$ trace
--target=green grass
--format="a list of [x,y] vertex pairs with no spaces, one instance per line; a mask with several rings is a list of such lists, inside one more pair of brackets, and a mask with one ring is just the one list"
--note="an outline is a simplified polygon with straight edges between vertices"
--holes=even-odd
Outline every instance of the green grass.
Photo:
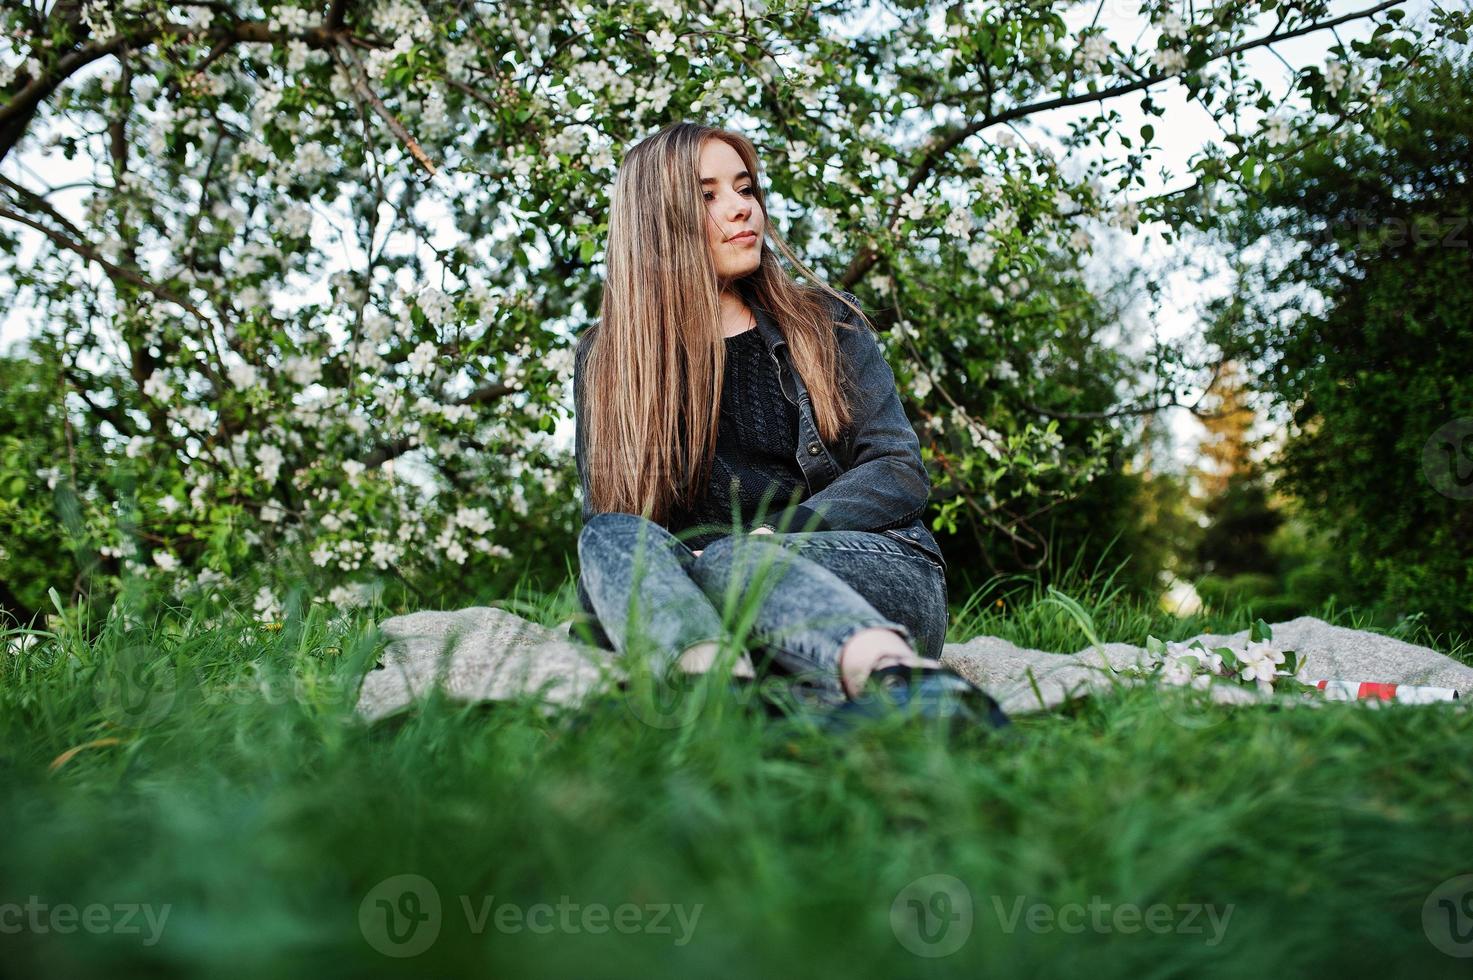
[[[579,712],[546,714],[528,703],[472,707],[437,701],[371,729],[351,713],[358,680],[377,655],[372,612],[332,621],[317,607],[275,631],[162,612],[141,623],[74,624],[0,659],[0,954],[12,975],[113,976],[609,975],[1074,976],[1465,975],[1466,962],[1439,953],[1424,930],[1423,906],[1438,883],[1473,870],[1473,716],[1454,706],[1223,710],[1187,725],[1149,689],[1125,690],[1050,714],[1021,717],[1004,738],[978,731],[947,738],[918,724],[886,723],[842,739],[762,716],[712,691],[691,724],[666,730],[643,725],[616,691]],[[953,642],[983,631],[1044,649],[1075,651],[1086,643],[1075,621],[1036,584],[1016,579],[953,609]],[[1106,580],[1055,583],[1085,607],[1103,642],[1243,629],[1248,615],[1178,621],[1121,597]],[[440,897],[439,935],[414,958],[387,957],[369,942],[382,937],[381,882],[406,873],[424,877]],[[116,693],[130,689],[106,665],[146,661],[152,648],[176,668],[171,682],[149,681],[161,697],[122,708]],[[942,937],[962,943],[948,957],[919,956],[912,896],[944,915],[972,906]],[[550,626],[576,609],[570,586],[546,597],[518,588],[508,603]],[[48,917],[57,908],[107,906],[107,925],[61,933]],[[155,942],[141,912],[133,934],[116,930],[129,903],[168,913]],[[548,915],[514,930],[509,914],[547,902]],[[33,895],[48,911],[13,931]],[[1127,930],[1136,906],[1161,932]],[[952,906],[935,897],[934,875],[948,876]],[[492,902],[479,934],[468,921],[462,895],[476,918]],[[1440,648],[1467,660],[1465,645]]]

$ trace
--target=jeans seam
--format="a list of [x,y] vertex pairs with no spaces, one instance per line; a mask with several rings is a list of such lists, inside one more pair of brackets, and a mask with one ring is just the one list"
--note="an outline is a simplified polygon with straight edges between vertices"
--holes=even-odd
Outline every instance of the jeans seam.
[[[895,549],[883,547],[866,547],[850,545],[811,539],[812,546],[822,550],[846,551],[869,554],[882,554],[898,557],[918,558],[934,569],[943,570],[939,564],[925,554],[919,554],[915,548],[909,547]],[[885,536],[886,541],[894,540]],[[898,547],[901,542],[894,542]]]

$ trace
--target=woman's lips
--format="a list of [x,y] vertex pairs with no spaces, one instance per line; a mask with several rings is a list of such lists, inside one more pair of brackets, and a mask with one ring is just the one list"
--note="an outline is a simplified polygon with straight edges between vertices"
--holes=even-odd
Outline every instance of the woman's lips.
[[755,232],[744,232],[730,239],[728,243],[737,244],[747,244],[754,243],[757,239]]

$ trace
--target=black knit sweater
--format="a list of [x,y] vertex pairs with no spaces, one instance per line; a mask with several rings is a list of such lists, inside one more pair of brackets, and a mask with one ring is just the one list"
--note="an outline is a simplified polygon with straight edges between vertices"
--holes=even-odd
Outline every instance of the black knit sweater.
[[[778,367],[756,328],[725,338],[726,358],[714,461],[708,491],[685,508],[676,508],[665,525],[696,551],[719,538],[735,532],[746,532],[807,495],[807,483],[796,461],[799,417],[798,408],[783,395]],[[733,509],[740,515],[740,526],[733,526]]]

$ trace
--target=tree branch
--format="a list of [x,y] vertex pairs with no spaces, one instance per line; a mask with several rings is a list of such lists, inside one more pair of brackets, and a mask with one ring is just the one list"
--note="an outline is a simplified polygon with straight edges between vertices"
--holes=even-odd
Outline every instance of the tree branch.
[[[971,136],[989,127],[1039,113],[1117,98],[1164,81],[1178,73],[1158,72],[1115,87],[1014,106],[959,127],[931,145],[921,157],[905,186],[891,203],[885,223],[887,228],[899,206],[899,199],[928,179],[944,157]],[[1375,6],[1346,14],[1334,19],[1309,23],[1288,31],[1276,31],[1223,49],[1208,59],[1208,63],[1263,46],[1373,16],[1387,9],[1404,4],[1407,0],[1385,0]],[[852,260],[839,279],[844,288],[850,288],[861,279],[878,260],[878,253],[868,248]]]
[[351,44],[342,44],[339,49],[345,51],[358,70],[352,78],[353,87],[384,121],[406,147],[414,158],[425,168],[432,177],[437,175],[436,167],[408,130],[368,86],[366,70]]
[[0,107],[0,161],[19,142],[39,108],[66,80],[92,62],[124,50],[147,47],[166,35],[214,39],[228,46],[237,43],[278,43],[299,39],[312,48],[328,49],[338,44],[342,36],[342,30],[320,26],[298,34],[272,31],[265,21],[243,21],[201,30],[166,20],[157,24],[147,24],[123,32],[111,38],[86,44],[63,55],[51,69],[31,80]]
[[4,207],[0,207],[0,218],[7,218],[38,230],[60,247],[99,264],[113,278],[128,282],[147,292],[184,309],[206,324],[212,323],[210,317],[186,299],[179,296],[172,291],[148,280],[136,271],[119,266],[102,256],[95,248],[73,240],[26,215],[21,214]]

